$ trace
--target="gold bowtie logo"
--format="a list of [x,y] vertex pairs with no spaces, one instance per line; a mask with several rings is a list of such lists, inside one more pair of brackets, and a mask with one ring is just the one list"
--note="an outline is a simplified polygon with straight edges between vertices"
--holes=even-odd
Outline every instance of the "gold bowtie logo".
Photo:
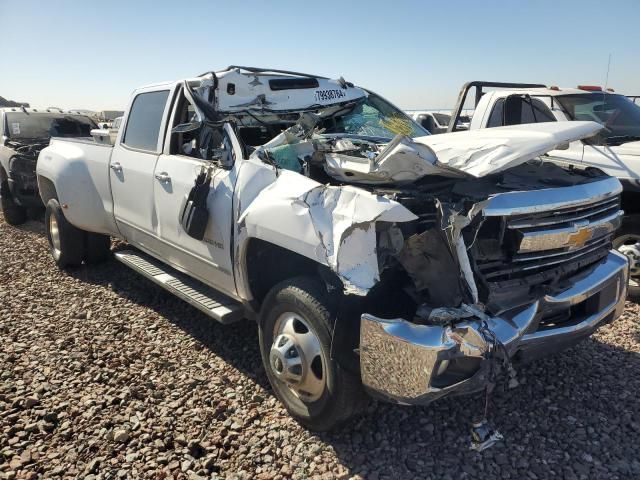
[[573,248],[579,248],[583,246],[592,238],[593,234],[593,230],[589,228],[584,227],[569,235],[567,241],[567,245]]

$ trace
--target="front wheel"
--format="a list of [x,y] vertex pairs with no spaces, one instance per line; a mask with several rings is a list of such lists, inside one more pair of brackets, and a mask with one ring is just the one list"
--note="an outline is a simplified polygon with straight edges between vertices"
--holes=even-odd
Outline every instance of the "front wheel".
[[332,323],[335,313],[334,305],[326,290],[321,283],[310,277],[301,277],[281,282],[272,289],[265,300],[261,312],[259,335],[262,360],[269,380],[276,394],[293,417],[306,427],[318,431],[330,430],[352,416],[362,405],[365,398],[359,378],[343,369],[330,356]]
[[8,181],[5,179],[0,181],[0,202],[4,217],[6,222],[11,225],[19,225],[24,223],[27,219],[27,210],[22,206],[16,203],[10,191]]
[[45,232],[49,243],[52,256],[58,267],[63,268],[71,266],[77,266],[82,263],[85,246],[85,236],[83,231],[70,224],[65,218],[60,205],[56,199],[50,199],[46,206],[45,215]]

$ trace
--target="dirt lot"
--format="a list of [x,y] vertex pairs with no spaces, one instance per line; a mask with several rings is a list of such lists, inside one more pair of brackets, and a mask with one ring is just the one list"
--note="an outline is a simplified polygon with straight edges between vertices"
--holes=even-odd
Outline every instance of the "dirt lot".
[[83,478],[445,478],[531,478],[640,478],[640,331],[638,306],[629,302],[624,317],[600,330],[594,338],[558,355],[519,369],[520,387],[507,391],[496,389],[491,416],[506,441],[480,454],[469,451],[468,421],[480,402],[472,398],[445,399],[425,408],[407,408],[372,402],[367,412],[337,433],[314,435],[298,426],[274,398],[260,364],[256,326],[248,321],[223,328],[113,260],[100,266],[59,273],[50,258],[40,222],[31,222],[17,230],[0,220],[0,478],[78,477]]

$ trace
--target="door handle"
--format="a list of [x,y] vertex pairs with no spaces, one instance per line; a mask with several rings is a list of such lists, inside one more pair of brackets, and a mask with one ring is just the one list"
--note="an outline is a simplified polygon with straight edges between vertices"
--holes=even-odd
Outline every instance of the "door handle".
[[171,178],[167,172],[162,172],[154,175],[156,179],[162,183],[165,183],[170,182]]
[[115,162],[111,164],[110,167],[114,172],[118,173],[122,172],[122,167],[120,163],[119,162]]

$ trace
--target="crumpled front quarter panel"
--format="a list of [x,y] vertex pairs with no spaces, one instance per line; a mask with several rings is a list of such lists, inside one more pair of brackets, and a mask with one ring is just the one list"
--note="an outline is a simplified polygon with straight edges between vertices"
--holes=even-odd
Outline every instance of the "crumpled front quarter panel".
[[[331,268],[343,282],[348,292],[363,295],[380,280],[377,259],[375,221],[402,222],[416,220],[416,216],[400,204],[353,186],[327,186],[291,171],[280,171],[276,177],[273,168],[261,165],[258,159],[245,160],[237,188],[238,221],[236,226],[237,252],[236,257],[241,263],[249,238],[258,238],[304,256]],[[239,290],[246,292],[246,273],[241,273]],[[238,268],[239,272],[245,272],[245,268]]]

